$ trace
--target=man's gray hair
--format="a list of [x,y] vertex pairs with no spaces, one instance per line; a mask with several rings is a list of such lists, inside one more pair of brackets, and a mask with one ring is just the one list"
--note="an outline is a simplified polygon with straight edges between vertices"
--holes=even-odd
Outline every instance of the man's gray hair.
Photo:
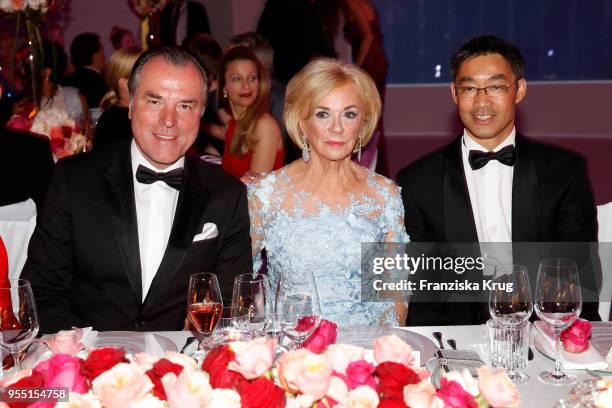
[[132,102],[138,83],[141,73],[147,63],[153,59],[159,58],[168,64],[177,67],[183,67],[192,64],[197,68],[201,76],[204,85],[203,94],[203,102],[207,100],[208,85],[206,72],[197,59],[190,53],[178,47],[170,46],[164,46],[150,49],[142,54],[136,61],[130,75],[128,82],[128,86],[130,102],[130,106],[132,106]]

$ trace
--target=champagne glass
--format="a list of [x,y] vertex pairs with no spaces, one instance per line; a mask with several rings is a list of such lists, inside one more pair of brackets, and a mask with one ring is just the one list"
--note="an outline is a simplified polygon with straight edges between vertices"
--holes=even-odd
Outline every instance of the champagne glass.
[[293,277],[281,276],[277,284],[274,314],[280,329],[282,333],[292,340],[292,348],[299,348],[304,340],[313,333],[320,323],[321,315],[317,289],[314,277],[311,272],[298,277]]
[[522,362],[518,345],[526,340],[519,337],[518,326],[529,319],[533,311],[533,306],[528,273],[526,267],[522,265],[512,264],[510,265],[499,265],[495,267],[493,278],[491,282],[492,286],[489,296],[489,312],[494,321],[503,327],[507,345],[506,368],[508,377],[516,383],[524,383],[529,380],[529,376],[517,367]]
[[561,368],[560,355],[560,336],[562,331],[569,326],[579,317],[582,307],[581,287],[576,263],[572,260],[557,258],[545,259],[540,262],[537,280],[535,300],[535,310],[540,319],[553,327],[556,335],[555,352],[555,369],[542,372],[539,376],[540,380],[548,384],[559,385],[570,385],[577,381],[577,376],[565,373]]
[[207,339],[215,328],[222,312],[223,306],[222,299],[220,290],[216,275],[209,273],[199,273],[190,276],[188,295],[187,317],[190,323],[199,334],[204,337],[199,347],[207,350]]
[[10,280],[5,280],[0,282],[0,346],[4,350],[11,354],[14,362],[15,372],[21,371],[20,362],[20,355],[31,343],[38,333],[39,329],[39,325],[35,301],[30,284],[27,280],[21,279],[14,279]]
[[231,317],[236,324],[242,329],[253,335],[262,333],[266,326],[267,320],[270,314],[269,301],[266,289],[267,284],[265,275],[259,274],[248,273],[246,274],[238,275],[234,280],[231,309]]

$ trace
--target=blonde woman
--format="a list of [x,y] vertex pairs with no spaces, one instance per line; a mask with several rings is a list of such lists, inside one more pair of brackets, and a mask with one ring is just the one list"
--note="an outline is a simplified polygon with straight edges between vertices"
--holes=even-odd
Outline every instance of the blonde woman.
[[404,302],[361,302],[361,242],[408,242],[403,219],[404,211],[398,187],[390,180],[374,173],[351,160],[351,155],[366,145],[377,125],[382,105],[375,84],[365,72],[353,65],[330,59],[319,59],[308,64],[288,83],[284,113],[285,124],[291,138],[302,150],[302,158],[262,178],[249,186],[249,205],[255,270],[261,268],[260,251],[265,247],[268,264],[268,273],[273,286],[281,274],[287,278],[299,279],[308,271],[313,272],[317,284],[323,317],[330,319],[341,325],[404,324],[406,309]]
[[280,127],[276,121],[268,111],[268,101],[270,86],[268,74],[252,50],[243,46],[236,46],[226,51],[221,60],[218,73],[220,98],[219,107],[232,115],[224,120],[225,126],[211,126],[210,133],[226,142],[221,164],[225,171],[246,183],[251,182],[257,175],[277,169],[283,165],[284,151]]
[[131,123],[128,115],[129,99],[129,95],[127,83],[134,64],[143,51],[138,47],[116,49],[111,55],[105,69],[105,81],[110,90],[103,98],[100,104],[103,112],[97,122],[94,134],[93,145],[94,149],[103,145],[120,140],[132,138]]

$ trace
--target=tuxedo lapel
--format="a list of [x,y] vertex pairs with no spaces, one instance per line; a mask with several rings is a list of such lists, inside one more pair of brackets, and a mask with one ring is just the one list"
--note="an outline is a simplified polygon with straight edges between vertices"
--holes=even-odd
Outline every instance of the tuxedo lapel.
[[185,178],[179,196],[168,244],[163,258],[149,290],[143,306],[144,311],[152,305],[161,294],[180,267],[186,254],[186,250],[192,243],[206,206],[207,194],[203,187],[201,178],[197,172],[197,165],[191,161],[200,159],[185,157]]
[[478,242],[478,238],[470,199],[462,160],[461,145],[462,138],[460,137],[447,147],[444,164],[444,216],[444,228],[447,242]]
[[541,240],[539,231],[541,230],[539,217],[540,209],[537,174],[532,150],[530,148],[529,142],[517,134],[516,143],[516,159],[514,167],[512,189],[512,240],[515,242],[536,242]]
[[105,175],[110,208],[110,216],[115,238],[119,247],[122,265],[128,277],[130,284],[138,299],[142,299],[141,268],[137,222],[134,194],[133,178],[131,166],[130,151],[130,144],[126,144],[117,153],[114,160]]

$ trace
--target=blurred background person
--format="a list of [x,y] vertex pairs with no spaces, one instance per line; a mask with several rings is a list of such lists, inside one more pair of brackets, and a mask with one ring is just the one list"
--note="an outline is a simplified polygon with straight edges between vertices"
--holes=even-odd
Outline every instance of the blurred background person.
[[113,52],[106,66],[105,81],[110,90],[104,97],[101,102],[100,106],[103,111],[97,122],[94,133],[93,143],[93,147],[97,148],[101,146],[118,140],[131,139],[132,135],[131,122],[129,118],[129,102],[128,79],[131,73],[134,64],[143,51],[140,47],[133,46],[128,48],[121,48]]
[[173,0],[170,4],[163,9],[160,15],[160,32],[159,32],[161,44],[168,45],[177,45],[182,43],[185,39],[193,36],[198,33],[211,34],[210,26],[205,6],[197,1],[187,0]]
[[84,95],[90,108],[98,108],[101,100],[108,90],[105,84],[102,73],[105,66],[105,56],[103,44],[101,43],[99,35],[95,33],[88,32],[79,34],[75,37],[70,46],[70,55],[76,71],[67,76],[62,85],[73,86],[79,89],[80,93]]
[[221,139],[216,138],[209,132],[210,126],[218,126],[223,125],[218,115],[218,71],[219,65],[223,52],[221,47],[215,39],[208,34],[198,33],[185,39],[181,46],[185,49],[193,54],[204,68],[207,74],[208,86],[207,106],[201,120],[201,124],[198,136],[192,148],[195,149],[196,154],[209,154],[215,156],[220,156],[224,150],[224,143]]
[[117,26],[113,26],[111,30],[110,36],[110,40],[115,51],[121,48],[128,48],[136,46],[136,40],[132,31]]
[[[383,46],[380,19],[374,7],[369,0],[342,0],[341,4],[344,14],[344,37],[351,45],[352,59],[355,64],[366,71],[373,78],[384,106],[386,82],[388,67],[388,62]],[[361,158],[361,164],[372,169],[376,168],[379,173],[388,176],[388,172],[383,129],[382,115],[377,130],[368,144],[362,151]]]
[[225,146],[221,165],[225,171],[247,183],[251,181],[258,175],[282,167],[284,155],[283,143],[279,125],[268,111],[269,80],[267,72],[255,54],[247,47],[237,46],[228,50],[221,59],[219,70],[219,91],[222,95],[219,102],[221,119],[225,126],[211,126],[211,134],[225,141]]
[[240,45],[250,48],[255,54],[267,71],[270,81],[269,111],[279,124],[281,128],[285,152],[285,164],[289,163],[299,157],[301,153],[297,148],[290,140],[283,123],[283,114],[286,86],[274,76],[274,50],[268,41],[262,36],[255,32],[246,32],[230,38],[227,48]]

